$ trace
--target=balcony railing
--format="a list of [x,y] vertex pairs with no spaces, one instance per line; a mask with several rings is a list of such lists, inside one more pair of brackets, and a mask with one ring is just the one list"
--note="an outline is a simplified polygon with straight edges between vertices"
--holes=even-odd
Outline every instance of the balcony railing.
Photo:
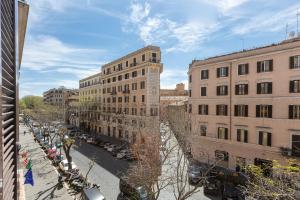
[[137,62],[133,62],[135,63],[132,63],[131,62],[130,67],[133,67],[137,65]]
[[125,94],[129,94],[130,92],[130,90],[123,90],[124,95]]

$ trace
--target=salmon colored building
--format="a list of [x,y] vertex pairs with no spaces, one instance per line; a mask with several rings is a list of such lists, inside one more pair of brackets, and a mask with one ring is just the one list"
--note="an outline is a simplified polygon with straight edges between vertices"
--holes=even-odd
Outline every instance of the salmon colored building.
[[196,60],[191,63],[189,69],[189,98],[188,103],[190,138],[190,143],[193,156],[200,161],[212,162],[217,158],[222,158],[220,165],[233,169],[237,169],[247,164],[258,164],[267,163],[271,160],[278,160],[282,162],[287,158],[299,158],[300,154],[300,37],[286,40],[281,43],[210,58],[203,60]]

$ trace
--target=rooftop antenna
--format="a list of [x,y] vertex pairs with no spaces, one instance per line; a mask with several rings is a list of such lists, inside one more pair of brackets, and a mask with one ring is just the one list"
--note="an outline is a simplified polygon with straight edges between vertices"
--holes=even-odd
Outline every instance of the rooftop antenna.
[[299,19],[300,13],[299,12],[299,8],[297,8],[297,36],[299,36]]
[[286,25],[286,39],[288,39],[288,22]]

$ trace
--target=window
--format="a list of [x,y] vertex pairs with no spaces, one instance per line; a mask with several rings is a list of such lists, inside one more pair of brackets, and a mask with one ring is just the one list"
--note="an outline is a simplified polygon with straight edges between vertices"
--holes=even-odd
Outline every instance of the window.
[[125,75],[125,79],[129,79],[129,73],[126,73]]
[[265,72],[269,72],[273,71],[273,60],[267,60],[263,61],[258,61],[257,64],[257,73]]
[[112,80],[112,82],[116,82],[116,77],[113,77]]
[[122,63],[118,64],[118,71],[121,71],[122,69]]
[[209,70],[202,70],[201,73],[201,80],[208,79],[209,77]]
[[153,116],[158,116],[158,108],[150,108],[150,115]]
[[145,102],[145,95],[142,95],[142,102]]
[[300,157],[300,135],[292,135],[292,156],[295,156]]
[[290,82],[290,93],[300,93],[300,80],[293,80],[291,81]]
[[235,116],[242,117],[248,117],[248,105],[236,105],[235,104],[234,109]]
[[259,132],[259,145],[267,146],[271,146],[272,140],[272,134],[270,132],[260,131]]
[[238,67],[238,75],[245,75],[249,73],[249,64],[248,63],[246,64],[239,64]]
[[223,85],[221,86],[217,86],[217,96],[223,96],[228,95],[228,86],[227,85]]
[[126,63],[126,67],[128,67],[129,62],[127,60]]
[[201,87],[201,96],[206,96],[207,95],[206,92],[206,87]]
[[256,105],[256,117],[261,118],[272,118],[272,105]]
[[132,90],[137,90],[137,83],[132,83]]
[[300,68],[300,55],[298,55],[290,57],[290,69],[295,69]]
[[140,87],[141,89],[145,89],[145,81],[141,81],[143,82],[140,82]]
[[136,100],[136,96],[133,96],[133,101],[135,104]]
[[205,125],[200,125],[200,135],[202,136],[206,136],[207,132],[207,126]]
[[118,81],[121,81],[122,79],[122,75],[119,75],[118,77]]
[[145,54],[143,54],[142,57],[142,61],[145,61]]
[[146,75],[145,74],[145,69],[142,69],[142,76]]
[[127,103],[129,103],[129,96],[125,96],[124,98],[124,102]]
[[217,68],[217,78],[222,77],[228,77],[228,67],[220,67],[222,68]]
[[257,83],[257,94],[272,94],[272,82],[263,82],[261,83]]
[[203,105],[198,105],[198,114],[201,115],[208,115],[208,105],[202,104]]
[[289,105],[289,119],[300,119],[300,105]]
[[220,127],[218,129],[218,139],[226,139],[227,141],[228,137],[228,128]]
[[227,113],[228,107],[229,106],[222,104],[218,105],[216,105],[216,115],[221,116],[227,116],[228,112]]
[[192,90],[190,88],[189,93],[189,97],[193,96],[192,95]]
[[118,103],[122,103],[122,97],[118,97]]
[[237,84],[239,85],[235,85],[235,94],[238,95],[247,95],[248,93],[248,84]]
[[137,71],[133,71],[132,74],[132,78],[137,77]]
[[248,143],[248,130],[242,129],[237,129],[237,141],[241,142]]
[[193,82],[192,81],[192,75],[189,75],[189,83]]
[[192,104],[189,104],[189,113],[192,113]]
[[122,92],[122,85],[119,85],[118,88],[118,92]]

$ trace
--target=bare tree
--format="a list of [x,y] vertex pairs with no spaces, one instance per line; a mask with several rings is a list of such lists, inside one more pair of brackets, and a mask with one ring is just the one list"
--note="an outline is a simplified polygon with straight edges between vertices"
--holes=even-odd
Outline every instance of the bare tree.
[[70,151],[72,146],[75,142],[75,140],[67,135],[67,129],[65,128],[60,128],[58,134],[62,143],[62,146],[66,156],[66,158],[68,162],[68,170],[71,170],[72,168],[72,156],[70,155]]

